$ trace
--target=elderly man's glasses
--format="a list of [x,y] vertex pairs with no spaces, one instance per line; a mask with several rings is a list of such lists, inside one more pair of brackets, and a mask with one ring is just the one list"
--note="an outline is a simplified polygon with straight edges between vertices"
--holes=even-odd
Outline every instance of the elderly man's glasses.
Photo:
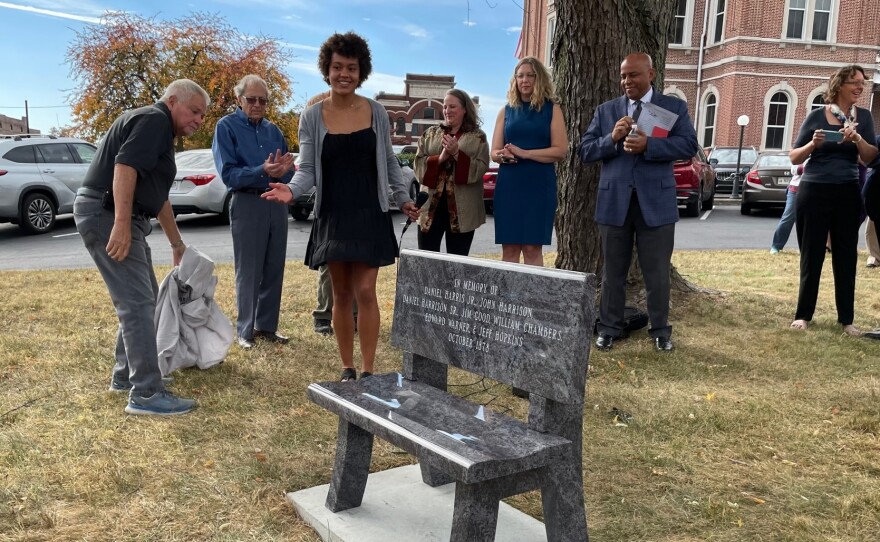
[[268,101],[268,98],[249,96],[245,96],[244,98],[249,105],[255,105],[258,101],[260,105],[267,105]]

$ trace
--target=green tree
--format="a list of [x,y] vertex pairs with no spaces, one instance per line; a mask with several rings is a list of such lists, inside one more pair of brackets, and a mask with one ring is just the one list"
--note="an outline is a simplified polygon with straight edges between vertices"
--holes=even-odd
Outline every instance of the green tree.
[[[97,140],[123,111],[157,102],[168,83],[179,78],[190,78],[204,87],[212,99],[202,129],[185,141],[178,140],[178,149],[210,147],[216,122],[235,107],[234,85],[246,74],[254,73],[266,80],[272,99],[267,110],[267,118],[274,121],[280,119],[283,113],[281,109],[291,98],[291,82],[282,69],[291,56],[275,39],[264,36],[244,36],[216,14],[194,13],[175,21],[159,21],[155,18],[146,19],[135,14],[116,12],[107,14],[101,19],[104,24],[85,27],[69,46],[66,57],[70,65],[71,75],[78,84],[69,96],[77,135],[90,140]],[[295,144],[296,133],[283,130],[291,143]],[[281,124],[289,127],[290,121]]]

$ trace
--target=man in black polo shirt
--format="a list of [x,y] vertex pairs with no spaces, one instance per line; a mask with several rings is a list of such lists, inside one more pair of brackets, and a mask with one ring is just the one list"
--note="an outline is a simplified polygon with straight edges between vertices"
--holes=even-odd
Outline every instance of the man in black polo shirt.
[[132,414],[167,415],[187,413],[195,407],[195,401],[179,398],[165,390],[158,363],[154,317],[158,287],[146,238],[151,231],[150,217],[157,218],[173,249],[173,265],[180,264],[185,248],[167,197],[176,172],[173,143],[175,136],[191,136],[202,124],[209,100],[207,93],[196,83],[187,79],[179,79],[170,84],[158,103],[126,112],[116,119],[101,143],[74,203],[74,215],[77,228],[108,289],[119,319],[115,357],[116,361],[110,385],[110,391],[130,392],[125,412]]

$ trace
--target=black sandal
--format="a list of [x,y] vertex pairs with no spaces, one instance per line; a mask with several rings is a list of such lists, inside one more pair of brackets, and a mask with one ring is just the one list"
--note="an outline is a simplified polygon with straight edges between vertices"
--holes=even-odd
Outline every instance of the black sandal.
[[356,381],[357,377],[356,369],[352,368],[343,368],[341,375],[340,382],[345,382]]
[[365,371],[361,373],[360,378],[363,379],[369,377],[373,375],[373,373]]

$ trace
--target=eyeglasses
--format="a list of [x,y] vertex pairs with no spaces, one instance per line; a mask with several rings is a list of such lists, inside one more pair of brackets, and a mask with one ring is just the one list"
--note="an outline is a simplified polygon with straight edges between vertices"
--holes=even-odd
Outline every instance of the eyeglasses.
[[844,84],[847,85],[856,86],[860,86],[865,87],[868,83],[868,81],[862,80],[863,81],[854,80],[852,81],[845,81]]
[[244,96],[244,98],[249,105],[255,105],[258,101],[260,105],[267,105],[268,101],[268,98],[249,96]]
[[535,79],[536,77],[536,73],[532,72],[528,72],[526,73],[519,73],[515,74],[515,78],[518,79]]

